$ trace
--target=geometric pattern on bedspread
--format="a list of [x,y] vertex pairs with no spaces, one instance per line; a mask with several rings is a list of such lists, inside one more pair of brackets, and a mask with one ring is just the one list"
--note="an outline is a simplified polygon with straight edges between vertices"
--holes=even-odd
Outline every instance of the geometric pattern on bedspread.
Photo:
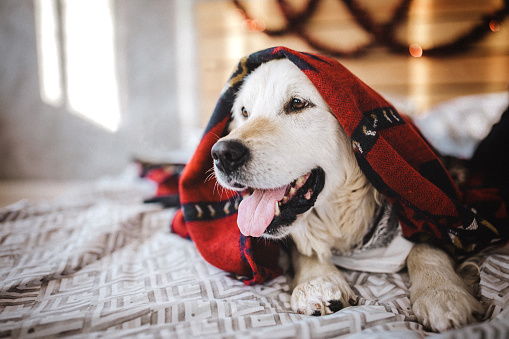
[[[408,297],[410,282],[406,273],[380,274],[346,271],[345,276],[359,297],[358,306],[346,308],[332,315],[315,317],[291,313],[288,280],[284,275],[264,284],[248,286],[205,262],[198,253],[193,243],[167,232],[173,211],[161,209],[157,206],[141,204],[142,192],[111,187],[93,190],[81,195],[44,204],[19,203],[0,210],[0,337],[39,338],[60,336],[119,338],[141,336],[153,337],[202,338],[244,337],[251,338],[328,338],[352,335],[369,338],[376,334],[412,338],[421,338],[432,334],[415,322]],[[481,299],[488,309],[487,321],[441,335],[455,337],[507,337],[509,333],[509,256],[492,255],[483,263],[479,291]]]

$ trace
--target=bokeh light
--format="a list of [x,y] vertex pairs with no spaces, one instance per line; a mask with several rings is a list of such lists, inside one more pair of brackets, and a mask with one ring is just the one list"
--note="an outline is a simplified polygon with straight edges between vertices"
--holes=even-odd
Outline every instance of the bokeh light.
[[494,32],[498,32],[500,29],[500,23],[496,20],[491,20],[489,24],[490,29]]
[[423,55],[423,51],[422,47],[418,44],[414,44],[416,43],[409,45],[409,51],[411,55],[411,56],[416,57],[420,57]]

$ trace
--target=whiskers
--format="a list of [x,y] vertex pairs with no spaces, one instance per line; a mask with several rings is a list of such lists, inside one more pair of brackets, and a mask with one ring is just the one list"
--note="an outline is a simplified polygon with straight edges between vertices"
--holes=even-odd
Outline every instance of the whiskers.
[[[205,172],[207,175],[204,181],[205,183],[211,180],[216,178],[215,175],[214,168],[212,167]],[[217,179],[216,180],[217,182]]]
[[215,195],[215,194],[219,195],[219,196],[221,200],[223,199],[223,195],[227,195],[227,193],[229,190],[220,185],[217,180],[213,167],[212,167],[206,171],[207,176],[206,177],[204,181],[205,183],[211,180],[215,180],[213,189],[212,194]]

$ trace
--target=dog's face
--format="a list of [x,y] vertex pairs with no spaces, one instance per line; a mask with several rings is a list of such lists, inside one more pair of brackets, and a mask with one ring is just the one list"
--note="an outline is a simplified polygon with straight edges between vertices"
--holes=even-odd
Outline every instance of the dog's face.
[[239,207],[238,224],[242,234],[252,236],[281,237],[287,234],[292,223],[327,195],[334,185],[346,172],[343,165],[341,154],[349,153],[353,156],[349,140],[328,106],[306,75],[287,59],[268,62],[260,66],[246,78],[236,97],[233,107],[233,118],[229,127],[230,133],[218,141],[213,147],[211,152],[214,160],[214,169],[217,180],[224,187],[243,192],[245,196]]

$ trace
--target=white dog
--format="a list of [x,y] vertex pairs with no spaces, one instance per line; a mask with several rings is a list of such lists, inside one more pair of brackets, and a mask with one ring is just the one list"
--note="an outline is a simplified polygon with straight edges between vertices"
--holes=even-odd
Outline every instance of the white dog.
[[[390,208],[383,197],[374,189],[357,164],[350,140],[311,81],[290,61],[284,59],[271,61],[261,65],[246,78],[236,97],[233,107],[233,118],[229,127],[229,134],[218,141],[212,149],[215,174],[219,183],[226,188],[243,192],[245,196],[239,207],[238,224],[243,235],[276,239],[289,237],[293,240],[292,261],[295,272],[291,302],[294,312],[311,315],[330,314],[355,302],[356,296],[332,260],[338,257],[347,256],[360,247],[373,224],[374,217]],[[443,251],[425,244],[409,245],[402,243],[399,248],[408,248],[406,262],[412,283],[411,292],[412,309],[419,322],[431,329],[441,331],[475,321],[474,315],[484,313],[481,304],[470,295],[463,280],[456,274],[453,260]]]

